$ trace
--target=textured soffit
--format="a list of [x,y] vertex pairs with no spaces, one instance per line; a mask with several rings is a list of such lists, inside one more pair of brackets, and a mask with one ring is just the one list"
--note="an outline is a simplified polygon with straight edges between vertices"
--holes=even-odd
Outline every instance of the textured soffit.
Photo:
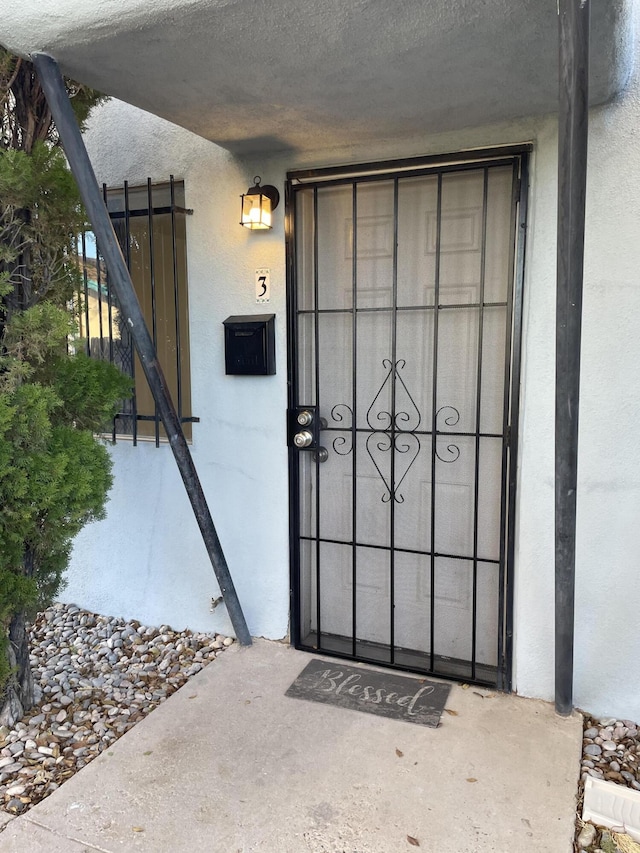
[[[23,55],[42,49],[56,58],[66,74],[167,119],[236,152],[319,149],[369,140],[451,130],[557,110],[557,0],[342,0],[158,0],[5,0],[0,41]],[[622,89],[630,73],[631,0],[592,0],[591,104],[603,103]]]

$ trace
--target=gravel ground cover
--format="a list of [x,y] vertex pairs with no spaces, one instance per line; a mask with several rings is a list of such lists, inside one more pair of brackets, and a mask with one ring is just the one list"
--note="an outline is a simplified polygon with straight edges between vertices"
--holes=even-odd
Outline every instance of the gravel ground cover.
[[597,719],[584,715],[582,763],[578,794],[575,851],[579,853],[640,853],[640,845],[625,834],[583,823],[581,818],[583,801],[584,781],[588,776],[613,782],[640,791],[640,725],[628,720],[618,720],[614,718]]
[[36,689],[36,704],[13,729],[0,726],[0,809],[12,815],[21,814],[46,797],[137,723],[235,641],[222,635],[173,630],[167,626],[151,627],[136,622],[92,614],[73,605],[56,604],[36,617],[31,629],[31,661]]

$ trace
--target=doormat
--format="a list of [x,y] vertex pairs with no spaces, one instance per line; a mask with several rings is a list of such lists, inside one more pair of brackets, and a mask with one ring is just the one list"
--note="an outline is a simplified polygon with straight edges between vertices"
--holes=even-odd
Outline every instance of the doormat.
[[314,659],[303,670],[286,692],[286,696],[334,705],[342,708],[360,711],[430,727],[437,727],[450,690],[449,685],[418,678],[343,665],[334,665],[325,661]]

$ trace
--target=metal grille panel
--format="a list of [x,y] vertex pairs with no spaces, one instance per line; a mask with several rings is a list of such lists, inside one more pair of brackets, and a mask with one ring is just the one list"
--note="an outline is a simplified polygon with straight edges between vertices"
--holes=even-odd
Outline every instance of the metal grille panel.
[[290,186],[293,237],[289,244],[292,275],[290,295],[292,406],[317,405],[324,420],[320,440],[328,452],[326,462],[308,452],[292,451],[293,550],[297,645],[304,648],[482,683],[503,684],[507,534],[509,529],[507,480],[510,428],[514,261],[520,156],[498,161]]

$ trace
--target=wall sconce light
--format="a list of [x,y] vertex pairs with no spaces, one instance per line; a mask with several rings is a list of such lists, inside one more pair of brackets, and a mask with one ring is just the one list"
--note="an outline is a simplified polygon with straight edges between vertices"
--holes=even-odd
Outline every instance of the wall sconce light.
[[248,189],[246,193],[241,196],[242,210],[240,224],[251,229],[270,229],[272,225],[272,212],[277,208],[280,198],[279,190],[275,187],[270,185],[261,186],[261,176],[255,176],[253,186]]

